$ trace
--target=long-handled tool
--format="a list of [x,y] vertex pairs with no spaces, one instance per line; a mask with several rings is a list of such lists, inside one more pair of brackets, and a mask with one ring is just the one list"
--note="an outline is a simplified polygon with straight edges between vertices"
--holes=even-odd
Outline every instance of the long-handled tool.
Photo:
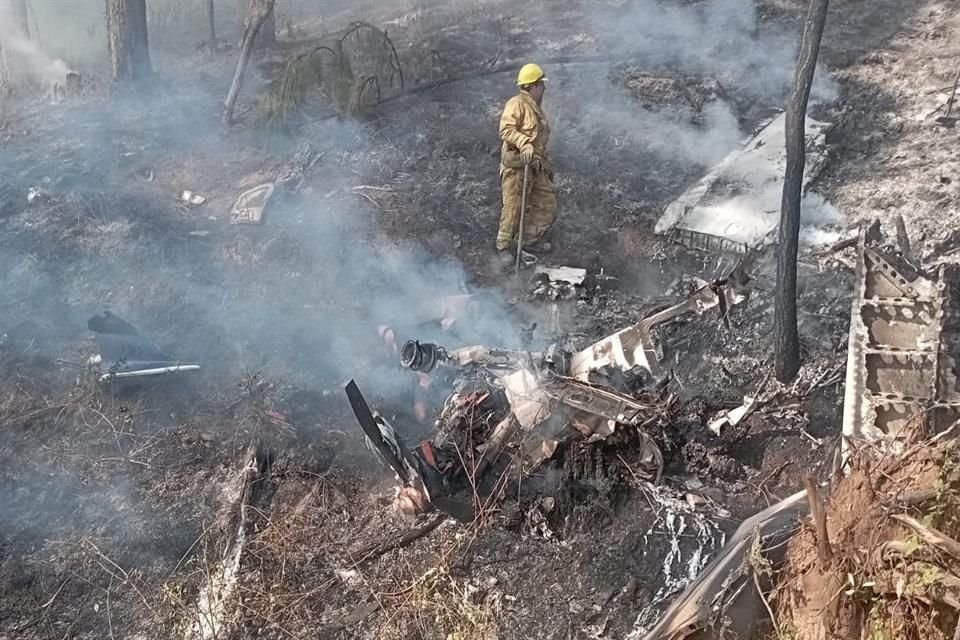
[[515,275],[519,276],[523,243],[523,233],[525,221],[526,199],[529,175],[530,168],[529,164],[524,164],[522,192],[521,197],[521,206],[519,223],[519,227],[517,235],[517,252],[515,266]]
[[960,69],[958,69],[947,105],[946,115],[936,118],[936,122],[947,127],[953,127],[956,123],[958,119],[952,115],[953,108],[958,86],[960,83]]

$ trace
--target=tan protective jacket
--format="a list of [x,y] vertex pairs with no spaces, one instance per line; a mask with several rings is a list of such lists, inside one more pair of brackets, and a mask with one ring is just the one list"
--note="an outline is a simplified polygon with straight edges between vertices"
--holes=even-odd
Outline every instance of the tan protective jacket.
[[502,141],[501,154],[501,174],[505,168],[522,168],[523,164],[519,156],[519,149],[529,142],[533,145],[535,158],[545,172],[549,172],[553,169],[546,149],[550,133],[548,122],[541,108],[527,92],[521,91],[506,103],[500,121],[499,136]]

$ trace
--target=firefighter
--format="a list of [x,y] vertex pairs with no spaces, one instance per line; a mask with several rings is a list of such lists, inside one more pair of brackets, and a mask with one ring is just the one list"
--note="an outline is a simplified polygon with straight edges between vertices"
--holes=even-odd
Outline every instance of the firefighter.
[[501,149],[500,174],[502,193],[502,210],[496,242],[496,248],[501,261],[505,266],[513,264],[520,221],[524,166],[529,168],[522,240],[524,250],[535,253],[548,253],[552,248],[546,236],[555,219],[556,200],[552,166],[547,150],[549,127],[542,106],[546,78],[541,68],[535,64],[525,64],[520,71],[516,80],[520,92],[506,103],[500,120],[499,135],[502,142]]

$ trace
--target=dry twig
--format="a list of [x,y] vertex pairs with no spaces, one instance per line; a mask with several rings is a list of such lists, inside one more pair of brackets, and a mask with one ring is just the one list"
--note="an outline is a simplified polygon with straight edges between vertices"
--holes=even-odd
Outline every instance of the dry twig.
[[357,554],[357,558],[353,560],[354,567],[359,567],[374,559],[375,559],[392,550],[404,547],[425,536],[437,528],[447,519],[447,514],[438,513],[420,526],[408,528],[404,533],[392,539],[364,549]]
[[833,555],[827,532],[826,516],[812,475],[807,475],[805,479],[805,484],[811,515],[814,521],[818,555],[820,561],[821,567],[824,571],[829,570],[832,562]]
[[960,561],[960,543],[936,529],[932,527],[928,527],[908,515],[895,514],[890,517],[907,526],[919,535],[923,541],[952,556],[956,559]]

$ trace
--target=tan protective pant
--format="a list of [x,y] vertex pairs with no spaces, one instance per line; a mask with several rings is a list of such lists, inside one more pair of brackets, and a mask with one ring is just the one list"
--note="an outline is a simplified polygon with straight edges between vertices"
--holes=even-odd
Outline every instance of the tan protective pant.
[[[540,240],[553,224],[557,207],[554,183],[549,178],[546,171],[531,169],[529,173],[524,221],[523,242],[524,246],[528,246]],[[523,169],[501,167],[502,209],[496,243],[497,250],[506,250],[516,246],[516,236],[518,231],[521,211],[521,193],[523,182]]]

